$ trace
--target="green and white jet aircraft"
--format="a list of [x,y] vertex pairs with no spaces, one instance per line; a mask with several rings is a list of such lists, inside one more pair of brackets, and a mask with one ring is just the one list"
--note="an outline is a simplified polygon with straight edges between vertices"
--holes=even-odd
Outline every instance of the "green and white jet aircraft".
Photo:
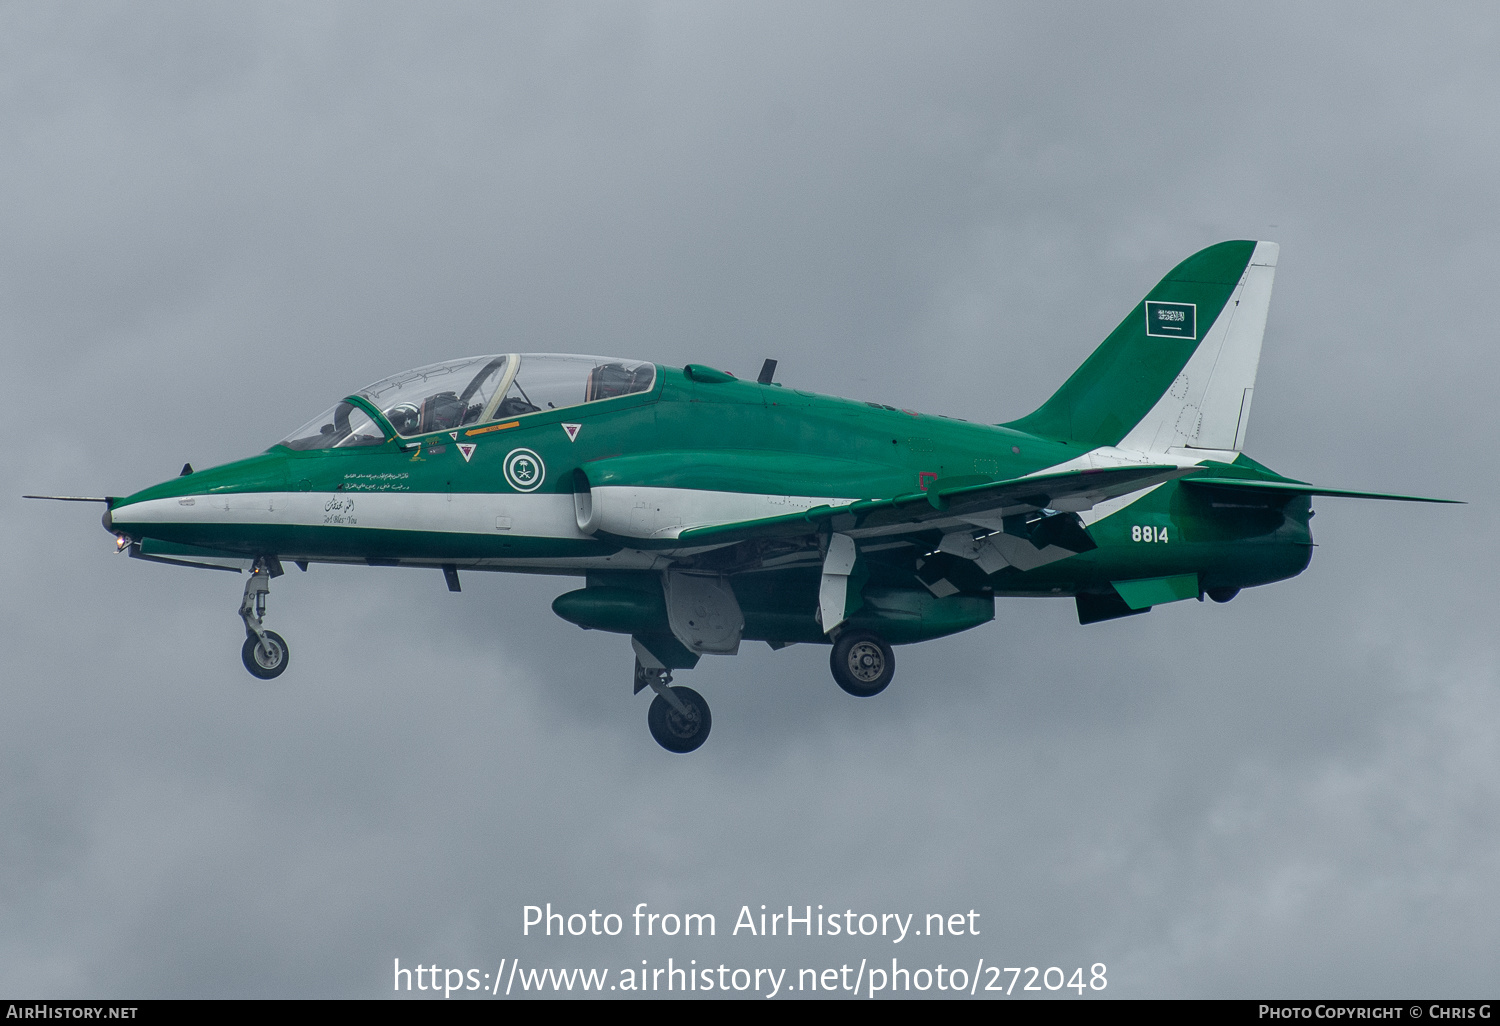
[[288,667],[288,643],[263,625],[269,584],[289,561],[439,568],[454,592],[465,569],[569,575],[585,583],[553,601],[554,612],[581,627],[629,635],[635,655],[634,688],[655,691],[647,719],[654,738],[671,752],[692,752],[710,733],[710,709],[698,692],[669,682],[705,654],[735,655],[742,641],[831,644],[833,678],[851,696],[873,697],[893,680],[893,646],[942,637],[993,620],[995,596],[1072,596],[1082,625],[1147,612],[1155,605],[1191,598],[1228,602],[1242,589],[1296,576],[1310,563],[1311,496],[1447,501],[1319,487],[1276,474],[1242,453],[1278,251],[1276,243],[1229,240],[1190,256],[1163,278],[1049,400],[1019,421],[988,425],[780,387],[770,360],[754,383],[699,364],[679,369],[624,359],[513,352],[448,361],[397,374],[349,395],[259,456],[174,478],[107,504],[102,523],[133,558],[249,573],[241,606],[244,665],[257,678],[275,678]]

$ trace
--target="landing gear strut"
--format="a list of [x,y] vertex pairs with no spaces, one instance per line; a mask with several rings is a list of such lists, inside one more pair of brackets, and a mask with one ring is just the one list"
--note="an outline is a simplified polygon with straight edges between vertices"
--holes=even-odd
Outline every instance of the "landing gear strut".
[[833,676],[840,687],[849,694],[858,697],[871,697],[883,691],[893,679],[895,666],[894,654],[889,644],[878,635],[867,631],[844,631],[834,642],[830,663]]
[[289,649],[284,639],[277,633],[264,629],[263,625],[270,580],[273,575],[270,564],[263,558],[257,559],[246,583],[239,613],[245,625],[247,638],[242,648],[242,660],[247,670],[258,679],[271,679],[277,677],[286,669],[289,659]]

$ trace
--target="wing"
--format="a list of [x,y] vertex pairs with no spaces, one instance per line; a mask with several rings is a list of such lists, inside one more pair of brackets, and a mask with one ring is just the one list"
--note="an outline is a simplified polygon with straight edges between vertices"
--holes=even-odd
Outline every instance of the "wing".
[[684,530],[677,538],[677,545],[720,545],[755,539],[795,538],[828,529],[860,539],[977,525],[1000,531],[1003,518],[1046,510],[1078,512],[1106,500],[1154,486],[1199,471],[1195,468],[1152,464],[1115,468],[1070,470],[978,484],[946,488],[937,483],[928,490],[885,499],[861,500],[842,506],[819,506],[801,513]]

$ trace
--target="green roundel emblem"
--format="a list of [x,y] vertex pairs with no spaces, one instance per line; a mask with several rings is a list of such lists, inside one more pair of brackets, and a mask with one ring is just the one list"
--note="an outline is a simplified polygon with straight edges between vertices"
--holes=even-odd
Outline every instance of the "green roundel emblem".
[[518,491],[523,492],[535,491],[542,484],[545,477],[545,466],[540,456],[530,449],[518,448],[508,453],[503,466],[504,474],[508,483]]

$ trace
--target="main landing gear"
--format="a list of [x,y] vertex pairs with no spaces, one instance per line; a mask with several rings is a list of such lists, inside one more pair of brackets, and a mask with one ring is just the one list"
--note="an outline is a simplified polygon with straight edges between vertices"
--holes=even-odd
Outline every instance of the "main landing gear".
[[654,739],[667,751],[683,754],[697,750],[707,739],[711,726],[711,714],[707,703],[699,693],[685,686],[670,686],[671,673],[668,669],[646,667],[637,659],[635,670],[636,692],[648,687],[657,693],[648,710],[648,726]]
[[894,654],[890,645],[878,635],[868,631],[846,631],[839,634],[834,642],[830,660],[831,671],[840,688],[856,697],[871,697],[883,691],[893,679],[895,668]]
[[289,649],[284,639],[277,633],[264,629],[263,625],[270,580],[273,575],[271,565],[263,558],[257,560],[246,583],[239,613],[245,625],[247,638],[242,648],[242,660],[247,670],[258,679],[273,679],[286,670],[289,659]]
[[[672,671],[660,665],[643,665],[641,652],[646,651],[638,644],[634,675],[635,692],[653,689],[655,696],[648,711],[648,725],[654,739],[667,751],[686,754],[700,748],[708,738],[712,722],[708,703],[692,688],[671,685]],[[885,690],[894,677],[895,659],[891,645],[879,634],[864,630],[844,630],[834,640],[830,663],[834,679],[845,692],[857,697],[871,697]],[[645,659],[653,659],[647,651]]]

